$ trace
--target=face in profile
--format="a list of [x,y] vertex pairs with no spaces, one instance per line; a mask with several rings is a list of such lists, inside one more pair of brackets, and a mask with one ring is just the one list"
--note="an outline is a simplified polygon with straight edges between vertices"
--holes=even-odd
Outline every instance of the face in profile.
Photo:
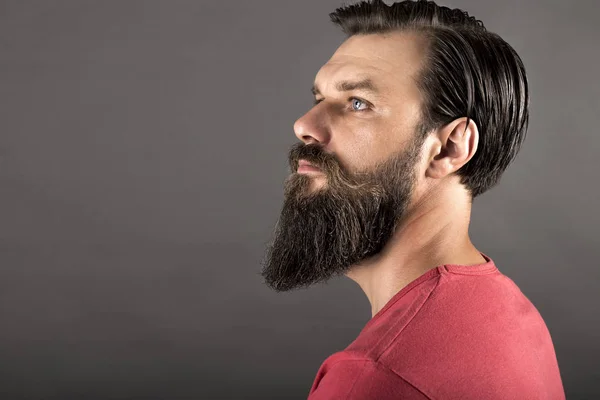
[[419,96],[413,77],[419,65],[420,54],[417,43],[407,35],[371,35],[349,38],[319,72],[315,81],[316,105],[294,124],[296,135],[303,141],[292,146],[289,153],[289,164],[292,172],[285,182],[283,207],[263,263],[262,275],[267,285],[279,292],[312,285],[345,273],[354,265],[379,253],[390,239],[409,208],[417,177],[420,152],[424,138],[420,127]]

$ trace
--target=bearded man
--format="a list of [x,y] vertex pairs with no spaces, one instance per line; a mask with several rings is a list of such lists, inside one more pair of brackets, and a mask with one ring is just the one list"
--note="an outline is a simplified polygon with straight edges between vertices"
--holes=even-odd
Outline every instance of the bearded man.
[[315,105],[293,125],[299,142],[290,149],[289,160],[292,173],[285,181],[285,202],[263,265],[262,275],[269,286],[279,292],[306,287],[342,274],[362,287],[371,305],[372,317],[353,343],[323,361],[309,393],[310,400],[327,399],[565,399],[564,391],[551,337],[541,315],[513,281],[501,273],[491,258],[474,247],[468,232],[473,199],[493,187],[519,151],[527,131],[529,95],[525,67],[514,49],[497,35],[486,30],[483,23],[462,10],[445,8],[429,1],[404,1],[390,5],[373,0],[337,8],[329,17],[349,36],[314,77]]

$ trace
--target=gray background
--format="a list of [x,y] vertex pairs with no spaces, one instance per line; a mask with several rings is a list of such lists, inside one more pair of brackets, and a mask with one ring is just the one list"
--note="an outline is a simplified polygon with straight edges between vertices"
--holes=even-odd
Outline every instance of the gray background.
[[[321,361],[351,342],[370,318],[370,305],[359,287],[345,277],[308,290],[282,294],[271,293],[257,274],[283,199],[282,185],[287,173],[287,149],[296,141],[291,124],[311,106],[310,86],[317,71],[344,39],[326,15],[342,3],[338,0],[258,1],[2,1],[0,7],[0,398],[4,399],[116,399],[305,398]],[[599,247],[598,175],[600,90],[598,75],[600,30],[597,23],[598,2],[455,0],[443,4],[467,9],[516,48],[528,69],[532,94],[530,131],[522,151],[496,188],[475,200],[471,229],[474,245],[494,259],[501,271],[514,280],[542,314],[552,335],[568,399],[600,398],[598,361]]]

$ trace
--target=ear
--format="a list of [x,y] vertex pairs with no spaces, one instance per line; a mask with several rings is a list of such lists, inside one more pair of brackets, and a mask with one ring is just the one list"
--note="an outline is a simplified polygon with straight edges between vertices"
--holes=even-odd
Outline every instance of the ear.
[[432,134],[434,141],[429,154],[429,162],[425,173],[428,178],[440,179],[458,170],[471,159],[477,150],[479,135],[477,126],[473,120],[469,118],[468,123],[466,116],[455,120],[445,125],[438,129]]

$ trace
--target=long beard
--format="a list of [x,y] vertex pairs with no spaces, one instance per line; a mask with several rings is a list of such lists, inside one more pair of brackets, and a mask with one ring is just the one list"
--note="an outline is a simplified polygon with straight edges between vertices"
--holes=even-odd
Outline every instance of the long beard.
[[346,273],[352,266],[379,253],[394,234],[397,224],[401,221],[407,210],[415,180],[415,166],[421,145],[415,141],[404,153],[392,157],[371,171],[349,174],[343,171],[333,156],[324,153],[318,145],[298,143],[290,151],[290,166],[294,172],[299,159],[306,159],[321,167],[326,174],[324,187],[310,189],[316,176],[294,173],[287,178],[285,184],[285,198],[280,217],[276,226],[273,242],[268,246],[261,273],[267,285],[277,291],[287,291],[316,284]]

